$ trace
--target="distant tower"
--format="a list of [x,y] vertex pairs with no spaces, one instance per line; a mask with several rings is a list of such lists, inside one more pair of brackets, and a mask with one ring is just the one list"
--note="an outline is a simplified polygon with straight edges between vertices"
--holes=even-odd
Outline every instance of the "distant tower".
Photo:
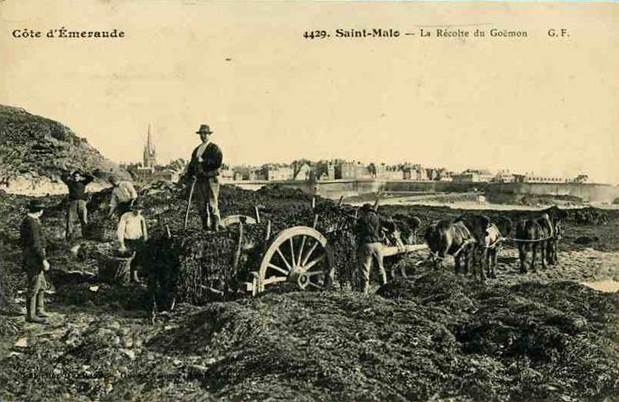
[[151,136],[150,124],[149,123],[147,137],[147,141],[143,153],[143,167],[148,168],[154,168],[157,163],[156,160],[156,151],[154,145],[152,141]]

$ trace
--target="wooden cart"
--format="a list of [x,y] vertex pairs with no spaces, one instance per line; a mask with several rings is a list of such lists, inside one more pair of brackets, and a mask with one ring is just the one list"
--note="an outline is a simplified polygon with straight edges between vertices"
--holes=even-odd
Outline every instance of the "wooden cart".
[[[266,222],[265,236],[268,241],[260,263],[251,273],[251,281],[244,283],[245,291],[254,295],[264,292],[267,288],[285,283],[290,284],[298,290],[321,290],[327,286],[329,276],[333,271],[332,251],[329,246],[327,237],[313,227],[305,226],[296,226],[284,229],[271,238],[270,233],[270,222]],[[235,263],[239,260],[244,248],[243,244],[243,224],[260,224],[259,212],[255,217],[237,215],[229,216],[222,220],[225,226],[240,224],[239,241]],[[396,256],[427,249],[427,244],[415,244],[411,245],[389,246],[384,248],[384,257]],[[314,217],[314,227],[318,220],[318,216]]]

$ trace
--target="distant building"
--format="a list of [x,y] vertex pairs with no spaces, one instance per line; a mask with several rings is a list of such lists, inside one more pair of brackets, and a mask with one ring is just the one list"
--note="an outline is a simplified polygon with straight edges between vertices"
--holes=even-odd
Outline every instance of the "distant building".
[[253,181],[261,181],[266,180],[266,178],[263,173],[261,169],[257,168],[251,168],[249,171],[249,175],[248,180]]
[[399,180],[403,179],[403,173],[399,166],[393,165],[388,165],[384,163],[379,164],[375,164],[371,163],[368,167],[368,170],[371,176],[374,178],[382,180]]
[[179,181],[180,176],[178,172],[168,168],[165,169],[159,170],[157,170],[151,177],[151,179],[168,181],[173,182],[175,183]]
[[498,171],[497,173],[492,180],[492,182],[501,183],[511,183],[515,181],[515,176],[509,170],[505,169]]
[[402,180],[423,181],[428,181],[427,171],[421,165],[417,164],[406,163],[399,167],[402,173]]
[[248,179],[248,175],[247,174],[247,178],[244,178],[242,172],[238,170],[234,170],[233,173],[233,180],[235,181],[239,181],[246,180]]
[[218,177],[224,181],[230,181],[234,180],[234,172],[228,166],[224,165],[223,165],[220,170],[220,176]]
[[367,166],[360,162],[356,162],[355,166],[356,178],[359,179],[371,179],[372,175],[370,171]]
[[311,166],[307,163],[303,163],[305,164],[300,165],[294,175],[294,180],[305,181],[305,180],[309,180],[313,175]]
[[355,179],[356,177],[357,170],[355,162],[341,161],[335,167],[334,173],[335,175],[335,179]]
[[521,183],[564,183],[568,181],[565,178],[548,176],[537,175],[533,173],[529,173],[525,174],[514,174],[514,182]]
[[477,170],[479,169],[467,169],[461,173],[453,176],[453,182],[490,182],[495,176],[489,171],[485,169]]
[[453,181],[453,177],[454,173],[450,171],[449,171],[445,168],[442,168],[438,169],[438,176],[437,181],[449,182]]
[[426,169],[426,179],[432,181],[438,180],[439,176],[438,170],[433,168],[428,168],[430,169]]
[[319,161],[316,165],[314,169],[317,179],[321,181],[330,180],[334,180],[336,176],[335,173],[335,169],[336,163],[332,161]]
[[293,179],[293,169],[288,166],[270,164],[266,164],[261,169],[260,174],[265,180],[272,181],[280,181],[289,180]]

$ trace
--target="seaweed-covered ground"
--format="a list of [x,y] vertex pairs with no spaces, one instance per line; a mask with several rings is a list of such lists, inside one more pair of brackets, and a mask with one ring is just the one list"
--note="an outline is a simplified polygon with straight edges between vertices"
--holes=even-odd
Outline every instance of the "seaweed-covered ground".
[[[38,401],[269,400],[324,400],[591,401],[616,400],[619,394],[618,293],[603,293],[584,286],[579,282],[619,278],[618,218],[610,211],[608,225],[578,225],[568,219],[566,235],[561,245],[559,266],[525,275],[518,274],[515,249],[507,247],[500,255],[497,277],[483,285],[461,275],[455,276],[449,266],[440,272],[415,263],[424,257],[423,252],[400,261],[410,274],[379,289],[376,294],[365,296],[350,291],[270,293],[254,298],[212,303],[199,307],[180,303],[172,312],[152,313],[145,286],[112,286],[99,282],[96,276],[102,256],[114,248],[112,241],[84,240],[77,257],[70,254],[62,241],[60,198],[51,198],[44,222],[49,232],[52,267],[48,310],[54,313],[48,325],[29,324],[20,313],[0,315],[0,400]],[[254,204],[262,206],[263,218],[272,219],[275,227],[312,222],[309,197],[280,189],[267,189],[253,193],[227,188],[222,195],[223,215],[252,213]],[[16,229],[27,198],[0,194],[0,217],[5,228],[0,236],[1,276],[13,290],[10,297],[23,305],[24,289],[16,243]],[[150,226],[168,225],[175,234],[182,231],[174,217],[183,215],[182,196],[163,188],[143,191]],[[436,219],[454,217],[462,211],[445,208],[387,206],[380,209],[384,214],[411,213],[420,216],[424,225]],[[98,194],[91,205],[96,220]],[[190,227],[200,225],[193,216]],[[161,216],[175,219],[161,223]],[[486,211],[492,216],[506,212]]]

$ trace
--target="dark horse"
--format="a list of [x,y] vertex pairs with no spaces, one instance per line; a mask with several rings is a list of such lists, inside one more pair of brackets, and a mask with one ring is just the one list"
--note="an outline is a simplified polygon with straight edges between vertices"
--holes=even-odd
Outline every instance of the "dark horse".
[[455,260],[455,270],[456,274],[460,273],[461,260],[464,259],[464,267],[465,273],[468,273],[470,263],[472,247],[474,243],[474,239],[470,232],[463,222],[452,222],[445,220],[441,220],[429,226],[426,231],[424,236],[431,253],[435,268],[440,268],[447,255],[452,255]]
[[547,229],[551,238],[546,245],[547,249],[547,257],[549,265],[554,265],[558,263],[558,244],[563,235],[563,223],[567,218],[568,215],[566,211],[559,209],[557,206],[553,206],[542,211],[542,212],[548,216],[548,220],[551,226]]
[[524,218],[518,221],[516,225],[516,238],[520,262],[520,272],[524,273],[528,272],[527,264],[528,265],[529,255],[532,254],[532,258],[530,263],[530,267],[535,273],[536,269],[535,266],[538,252],[540,253],[542,268],[546,269],[548,246],[552,236],[552,227],[548,215],[545,214],[538,218]]
[[498,217],[495,222],[485,215],[467,213],[460,216],[454,221],[459,222],[463,222],[469,230],[475,240],[475,244],[472,246],[473,260],[473,269],[474,275],[479,276],[482,281],[487,277],[496,278],[495,270],[497,263],[498,254],[501,248],[503,237],[510,234],[512,224],[510,219]]

